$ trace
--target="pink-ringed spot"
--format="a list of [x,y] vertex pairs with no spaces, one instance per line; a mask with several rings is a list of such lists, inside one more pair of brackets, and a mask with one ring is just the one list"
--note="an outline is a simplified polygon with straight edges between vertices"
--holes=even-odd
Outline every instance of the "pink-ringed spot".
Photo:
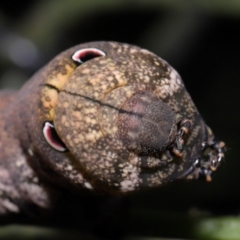
[[106,54],[102,51],[96,48],[86,48],[79,50],[75,52],[72,56],[72,59],[76,62],[80,64],[81,64],[90,60],[97,57],[106,56]]
[[64,152],[68,150],[64,143],[62,141],[59,137],[57,133],[53,124],[54,123],[49,122],[45,122],[43,126],[43,134],[45,139],[50,146],[54,149],[60,152]]

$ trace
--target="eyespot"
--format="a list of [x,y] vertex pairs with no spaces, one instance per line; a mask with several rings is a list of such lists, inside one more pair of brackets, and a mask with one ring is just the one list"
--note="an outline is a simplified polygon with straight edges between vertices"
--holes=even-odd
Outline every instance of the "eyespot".
[[43,128],[43,134],[46,140],[51,147],[60,152],[64,152],[67,151],[67,147],[65,145],[59,137],[57,133],[53,124],[49,122],[45,122]]
[[106,56],[106,54],[102,51],[96,48],[86,48],[79,50],[74,53],[72,57],[72,59],[76,62],[80,63],[81,64],[90,60],[97,57]]

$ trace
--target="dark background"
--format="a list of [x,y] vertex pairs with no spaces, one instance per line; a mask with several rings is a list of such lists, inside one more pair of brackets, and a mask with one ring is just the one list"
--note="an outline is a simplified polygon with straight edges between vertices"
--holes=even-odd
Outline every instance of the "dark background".
[[[146,213],[142,218],[154,219],[148,213],[158,213],[157,216],[172,216],[174,220],[178,214],[182,217],[189,216],[201,217],[206,216],[238,216],[240,211],[240,149],[239,145],[240,127],[240,28],[240,2],[235,1],[136,1],[96,1],[65,1],[61,0],[37,1],[10,1],[0,1],[0,88],[18,88],[36,71],[60,52],[74,45],[85,42],[100,40],[111,40],[135,44],[152,51],[166,60],[180,73],[187,89],[206,123],[211,127],[217,138],[226,142],[228,149],[225,160],[214,176],[212,184],[199,181],[180,182],[149,191],[129,196],[130,210],[133,221],[137,214]],[[137,235],[157,235],[150,230],[152,226],[145,225],[143,220],[144,229],[132,231]],[[159,236],[171,236],[171,231],[161,232]],[[189,234],[173,234],[172,236],[182,237]],[[128,234],[132,234],[130,229]]]

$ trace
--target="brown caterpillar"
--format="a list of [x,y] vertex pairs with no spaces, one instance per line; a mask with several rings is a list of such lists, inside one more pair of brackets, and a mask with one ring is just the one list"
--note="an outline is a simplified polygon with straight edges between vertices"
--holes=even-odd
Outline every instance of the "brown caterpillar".
[[[41,70],[16,93],[1,92],[1,111],[2,117],[0,127],[1,131],[0,136],[1,143],[0,148],[2,155],[1,160],[0,179],[6,172],[10,177],[21,179],[19,183],[14,182],[9,183],[22,198],[22,182],[37,188],[34,193],[37,198],[37,205],[41,196],[48,196],[40,182],[67,182],[73,185],[106,192],[125,192],[134,191],[144,188],[156,187],[175,180],[184,178],[191,179],[204,178],[210,182],[212,172],[216,170],[224,156],[224,143],[216,141],[212,132],[202,119],[177,72],[165,61],[149,51],[131,45],[112,42],[93,42],[76,46],[60,54]],[[10,142],[16,151],[10,151],[6,146],[6,142]],[[2,191],[8,199],[8,193],[2,187]]]
[[[118,191],[133,191],[142,187],[148,187],[157,186],[179,178],[198,178],[200,174],[205,176],[207,180],[211,179],[211,174],[218,166],[223,156],[223,143],[215,142],[212,132],[205,124],[194,105],[178,74],[170,65],[160,58],[146,50],[125,44],[100,42],[80,45],[64,53],[72,62],[61,67],[67,72],[67,68],[75,64],[75,68],[63,86],[59,87],[46,80],[42,92],[43,96],[42,100],[43,106],[49,97],[50,101],[57,102],[50,109],[46,109],[47,114],[44,122],[53,121],[56,130],[60,138],[66,145],[61,148],[67,148],[77,161],[84,176],[90,175],[86,182],[82,182],[90,188],[96,184]],[[203,152],[208,151],[209,158],[203,160]],[[55,150],[61,150],[56,145]],[[51,93],[55,94],[54,98]]]

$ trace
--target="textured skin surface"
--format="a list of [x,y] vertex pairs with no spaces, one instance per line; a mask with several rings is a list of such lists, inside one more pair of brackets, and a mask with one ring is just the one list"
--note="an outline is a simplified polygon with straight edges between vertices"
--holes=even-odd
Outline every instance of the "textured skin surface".
[[[0,109],[1,113],[0,130],[0,214],[11,212],[19,212],[26,203],[33,204],[43,208],[48,208],[54,202],[53,198],[55,186],[69,186],[92,189],[109,193],[135,191],[143,188],[154,187],[182,178],[198,178],[199,171],[194,165],[197,158],[203,156],[202,147],[203,142],[211,143],[214,137],[211,131],[205,124],[198,112],[185,88],[179,75],[169,64],[149,51],[131,45],[109,42],[94,42],[76,46],[60,54],[36,74],[17,92],[0,92]],[[53,123],[60,138],[70,151],[64,152],[55,151],[47,142],[43,134],[43,124],[48,121]],[[80,65],[72,60],[72,55],[78,50],[84,48],[96,48],[104,52],[106,56],[97,57],[89,60]],[[186,137],[177,139],[180,122],[184,119],[188,119],[191,129],[186,129]],[[173,147],[174,142],[177,147],[177,154]]]

